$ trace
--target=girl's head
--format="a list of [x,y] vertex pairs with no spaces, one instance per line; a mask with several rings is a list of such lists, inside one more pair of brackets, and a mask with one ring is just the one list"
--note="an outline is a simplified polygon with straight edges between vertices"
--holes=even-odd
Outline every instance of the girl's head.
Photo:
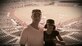
[[43,27],[49,30],[54,30],[56,28],[54,24],[55,23],[53,19],[49,19],[46,21],[46,25]]

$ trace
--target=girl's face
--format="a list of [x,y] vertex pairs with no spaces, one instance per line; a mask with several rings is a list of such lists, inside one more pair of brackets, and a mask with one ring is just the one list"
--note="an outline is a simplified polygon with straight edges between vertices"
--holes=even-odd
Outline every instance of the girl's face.
[[47,23],[47,29],[51,31],[53,31],[54,25],[52,24]]

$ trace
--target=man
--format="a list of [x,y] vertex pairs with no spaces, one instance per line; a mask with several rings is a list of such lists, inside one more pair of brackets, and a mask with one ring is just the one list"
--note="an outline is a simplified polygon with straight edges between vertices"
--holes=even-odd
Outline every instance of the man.
[[41,19],[41,10],[37,9],[34,9],[32,12],[32,17],[31,15],[32,21],[33,22],[29,25],[27,26],[29,27],[25,28],[21,35],[20,41],[20,45],[23,46],[27,45],[28,46],[43,46],[43,30],[39,27],[39,23]]

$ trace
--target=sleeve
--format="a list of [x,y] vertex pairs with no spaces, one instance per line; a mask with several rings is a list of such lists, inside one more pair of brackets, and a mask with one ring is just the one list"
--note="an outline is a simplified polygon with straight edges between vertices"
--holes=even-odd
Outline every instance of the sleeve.
[[23,30],[21,34],[20,41],[19,43],[23,45],[25,45],[27,41],[27,28]]
[[57,37],[59,34],[59,32],[57,30],[56,33]]

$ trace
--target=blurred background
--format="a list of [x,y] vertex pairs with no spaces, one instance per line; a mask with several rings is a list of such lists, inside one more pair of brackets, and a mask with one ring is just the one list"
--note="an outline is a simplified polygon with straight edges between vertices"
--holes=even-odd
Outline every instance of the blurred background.
[[[31,17],[32,13],[31,13],[33,9],[40,9],[42,12],[42,16],[40,24],[42,28],[43,26],[44,28],[45,23],[47,19],[51,19],[50,18],[55,20],[55,24],[57,27],[57,29],[60,33],[66,44],[66,46],[77,46],[82,45],[81,42],[82,44],[82,0],[0,0],[0,46],[19,46],[20,34],[22,30],[23,32],[24,27],[25,28],[32,22]],[[57,44],[57,46],[61,46],[62,45]]]

